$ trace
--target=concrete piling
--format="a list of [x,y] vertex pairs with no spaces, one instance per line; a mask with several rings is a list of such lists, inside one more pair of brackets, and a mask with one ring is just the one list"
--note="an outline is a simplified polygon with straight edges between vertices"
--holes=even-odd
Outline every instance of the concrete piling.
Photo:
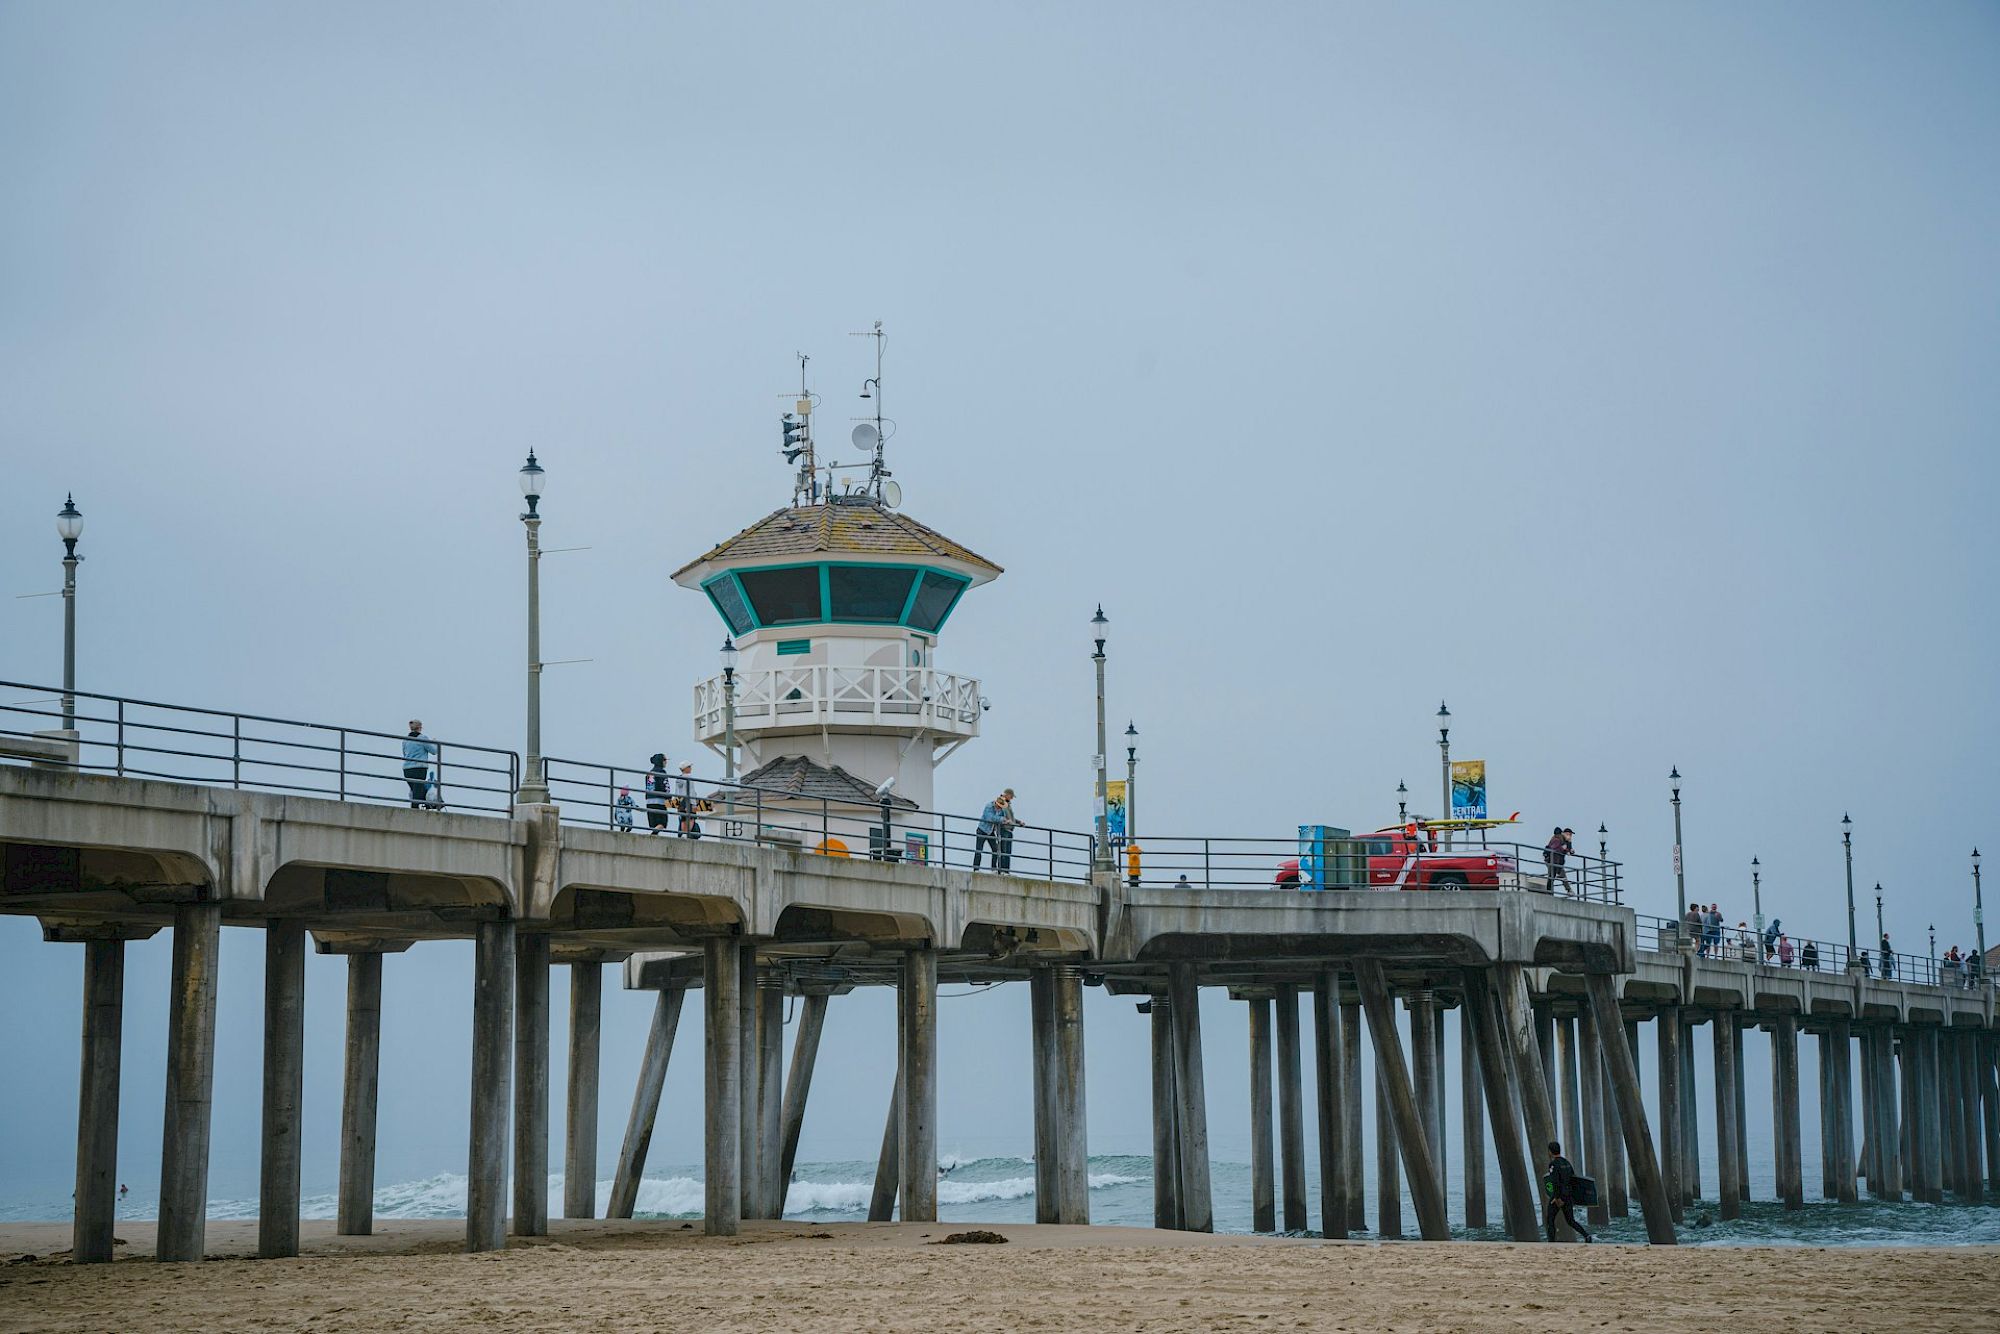
[[[1355,960],[1355,974],[1375,1050],[1379,1086],[1387,1100],[1395,1141],[1408,1177],[1422,1237],[1426,1240],[1449,1240],[1451,1231],[1446,1217],[1444,1191],[1429,1146],[1429,1134],[1398,1038],[1392,1005],[1381,961],[1366,958]],[[1427,1013],[1418,1027],[1428,1043],[1435,1031]]]
[[92,938],[85,942],[76,1176],[72,1263],[104,1263],[113,1260],[117,1194],[117,1160],[122,1039],[125,942],[114,933],[108,938]]
[[1439,1147],[1444,1139],[1439,1093],[1442,1083],[1441,1054],[1436,1039],[1437,1000],[1432,992],[1412,994],[1406,1001],[1411,1035],[1410,1050],[1411,1075],[1418,1114],[1424,1129],[1433,1169],[1441,1183],[1445,1177]]
[[1698,1026],[1698,1015],[1684,1007],[1681,1012],[1682,1036],[1680,1045],[1682,1110],[1680,1122],[1682,1133],[1682,1187],[1686,1202],[1691,1204],[1701,1196],[1702,1181],[1700,1141],[1701,1131],[1695,1063],[1694,1028]]
[[1619,1006],[1610,976],[1590,973],[1585,978],[1587,1000],[1593,1010],[1600,1039],[1600,1051],[1618,1105],[1627,1161],[1637,1188],[1649,1240],[1652,1244],[1674,1244],[1676,1240],[1668,1194],[1644,1111],[1637,1070],[1629,1042],[1618,1040]]
[[466,1250],[476,1252],[502,1249],[505,1245],[507,1158],[513,1074],[512,1048],[515,991],[516,933],[512,919],[478,922],[475,932],[475,966],[472,1039],[470,1127]]
[[784,1019],[785,999],[782,975],[770,973],[760,979],[757,995],[758,1008],[757,1031],[757,1122],[759,1183],[757,1192],[760,1217],[775,1219],[782,1216],[781,1204],[785,1191],[782,1155],[784,1095]]
[[548,1182],[550,1039],[550,936],[539,932],[516,934],[516,995],[514,1029],[515,1080],[513,1202],[512,1231],[515,1236],[544,1236],[548,1234]]
[[1272,1133],[1272,1065],[1270,1000],[1258,995],[1248,1001],[1248,1035],[1251,1192],[1253,1232],[1270,1233],[1276,1228],[1274,1185],[1274,1149]]
[[1902,1197],[1902,1170],[1897,1082],[1893,1049],[1893,1032],[1887,1024],[1874,1027],[1877,1075],[1878,1125],[1882,1140],[1883,1198],[1899,1202]]
[[[1589,1175],[1597,1179],[1600,1187],[1596,1202],[1587,1207],[1588,1222],[1598,1224],[1608,1223],[1610,1215],[1612,1171],[1608,1151],[1604,1099],[1605,1080],[1602,1071],[1602,1038],[1592,1010],[1586,1005],[1576,1020],[1578,1069],[1581,1094],[1582,1146]],[[1622,1033],[1614,1032],[1611,1040],[1622,1042]]]
[[1837,1197],[1840,1202],[1852,1203],[1858,1200],[1855,1136],[1852,1044],[1847,1020],[1837,1018],[1830,1023],[1834,1039],[1833,1092],[1836,1119],[1835,1134]]
[[1081,971],[1074,965],[1064,964],[1054,971],[1053,992],[1058,1078],[1059,1135],[1058,1198],[1062,1223],[1081,1225],[1089,1224],[1088,1144],[1086,1102],[1086,1072]]
[[737,1141],[739,1157],[737,1179],[740,1219],[754,1219],[762,1217],[761,1124],[759,1096],[762,1070],[758,1037],[758,973],[755,944],[745,943],[736,956],[738,975],[735,989],[737,1036],[734,1048],[737,1058]]
[[1295,986],[1283,983],[1277,988],[1274,1003],[1279,1135],[1282,1166],[1282,1220],[1285,1231],[1299,1234],[1309,1227],[1304,1145],[1301,1038],[1298,995]]
[[684,998],[685,985],[676,981],[658,993],[615,1175],[606,1217],[628,1219],[633,1216],[656,1122]]
[[303,1075],[305,959],[305,927],[296,920],[273,920],[266,924],[265,992],[258,1242],[259,1258],[286,1258],[298,1254],[300,1223],[301,1126]]
[[900,1135],[901,1161],[900,1203],[903,1222],[935,1222],[937,1218],[937,1148],[936,1020],[937,951],[930,948],[917,948],[904,952],[898,997],[903,1069],[903,1122]]
[[567,1070],[563,1218],[586,1219],[595,1217],[599,1106],[602,999],[602,963],[595,960],[578,960],[568,964],[571,989]]
[[1315,1073],[1321,1210],[1320,1229],[1323,1237],[1341,1239],[1348,1237],[1346,1202],[1345,1105],[1340,1052],[1338,973],[1328,968],[1315,977],[1313,995]]
[[732,937],[711,937],[704,941],[705,1130],[704,1193],[704,1232],[712,1236],[733,1236],[738,1234],[741,1215],[741,1137],[742,1071],[741,1042],[743,955],[754,953],[753,948]]
[[1737,1071],[1733,1033],[1736,1020],[1732,1011],[1718,1009],[1712,1021],[1718,1169],[1718,1204],[1720,1217],[1726,1221],[1741,1217],[1741,1196],[1737,1147],[1740,1129],[1737,1123]]
[[1681,1058],[1682,1026],[1676,1009],[1668,1006],[1655,1016],[1659,1078],[1660,1168],[1673,1222],[1683,1220],[1685,1195],[1681,1177],[1683,1161],[1680,1121],[1683,1107],[1680,1085],[1683,1064]]
[[1983,1111],[1983,1128],[1985,1143],[1988,1189],[2000,1193],[2000,1066],[1996,1066],[1996,1054],[2000,1054],[2000,1044],[1989,1031],[1976,1037],[1978,1056],[1978,1083]]
[[871,1198],[869,1213],[869,1222],[889,1222],[894,1216],[901,1177],[901,1131],[903,1118],[904,1088],[902,1059],[900,1054],[901,1042],[899,1037],[899,1052],[896,1076],[892,1086]]
[[156,1254],[159,1261],[199,1261],[204,1253],[208,1163],[211,1132],[215,1026],[221,907],[216,901],[175,904],[172,944],[172,991],[169,1014],[165,1109]]
[[1376,1189],[1377,1222],[1376,1235],[1383,1239],[1400,1239],[1403,1235],[1401,1203],[1401,1182],[1396,1143],[1397,1137],[1388,1091],[1378,1057],[1375,1069]]
[[1031,1086],[1032,1090],[1035,1198],[1036,1223],[1051,1224],[1060,1221],[1059,1151],[1059,1058],[1057,1047],[1054,990],[1054,965],[1043,964],[1032,968],[1029,978],[1031,1025]]
[[1729,1024],[1733,1067],[1736,1072],[1734,1121],[1737,1168],[1737,1196],[1740,1204],[1751,1199],[1747,1127],[1747,1079],[1744,1053],[1745,1049],[1744,1026],[1742,1020]]
[[372,1231],[378,1115],[381,1000],[383,954],[370,950],[347,955],[346,1027],[336,1235],[369,1235]]
[[1772,1036],[1773,1101],[1776,1120],[1774,1131],[1777,1194],[1785,1210],[1803,1209],[1804,1194],[1801,1134],[1797,1019],[1787,1012],[1775,1018]]
[[782,1218],[794,1169],[817,1052],[829,1003],[829,996],[821,992],[807,994],[802,1001],[799,1026],[784,1087],[779,1167],[774,1215]]
[[1482,1076],[1479,1068],[1474,1021],[1468,1008],[1462,1004],[1459,1013],[1461,1096],[1461,1141],[1464,1223],[1470,1229],[1487,1227],[1486,1164]]
[[1344,1138],[1345,1188],[1349,1232],[1366,1231],[1365,1185],[1362,1140],[1361,1023],[1359,1000],[1340,1004],[1342,1115]]
[[1570,1157],[1580,1173],[1594,1177],[1601,1175],[1599,1165],[1589,1157],[1588,1138],[1583,1127],[1580,1057],[1578,1049],[1578,1019],[1565,1015],[1554,1020],[1560,1099],[1561,1139],[1566,1155]]
[[1483,969],[1463,969],[1463,1006],[1479,1069],[1485,1107],[1492,1121],[1494,1150],[1501,1174],[1503,1215],[1509,1236],[1517,1242],[1535,1242],[1541,1237],[1537,1195],[1525,1152],[1523,1130],[1515,1096],[1510,1087],[1510,1073],[1491,985]]
[[1213,1223],[1200,1026],[1199,987],[1194,963],[1174,962],[1168,968],[1174,1034],[1176,1118],[1179,1127],[1180,1199],[1185,1230],[1213,1232]]
[[[1151,1042],[1153,1166],[1156,1229],[1180,1229],[1183,1225],[1179,1196],[1178,1146],[1180,1134],[1175,1112],[1173,1019],[1170,1003],[1163,994],[1150,997],[1149,1025]],[[1036,1152],[1041,1152],[1039,1138]]]

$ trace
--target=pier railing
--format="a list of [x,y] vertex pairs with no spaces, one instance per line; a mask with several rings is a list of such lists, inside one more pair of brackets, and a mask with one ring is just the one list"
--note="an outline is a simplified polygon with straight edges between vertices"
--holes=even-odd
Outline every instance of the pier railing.
[[1672,954],[1685,937],[1687,952],[1698,959],[1749,964],[1775,970],[1846,973],[1851,958],[1858,958],[1868,976],[1877,980],[1973,990],[1990,981],[1972,959],[1952,968],[1939,959],[1899,951],[1861,950],[1851,955],[1846,943],[1785,935],[1792,949],[1787,959],[1777,940],[1767,949],[1758,933],[1751,929],[1723,928],[1719,937],[1705,934],[1693,924],[1683,921],[1677,934],[1676,919],[1639,913],[1640,949]]
[[700,838],[794,848],[829,855],[963,869],[999,870],[1028,878],[1088,882],[1095,839],[1090,834],[1023,822],[993,830],[983,839],[981,818],[873,800],[794,793],[783,788],[666,773],[664,792],[648,787],[663,777],[642,769],[556,758],[545,760],[551,799],[561,806],[563,823],[644,836]]
[[[75,691],[75,760],[40,758],[37,763],[87,772],[372,803],[498,813],[509,812],[519,783],[520,761],[514,752],[427,737],[434,750],[423,765],[422,798],[417,797],[416,763],[403,758],[407,735]],[[31,745],[63,740],[63,692],[46,686],[0,681],[0,737]]]

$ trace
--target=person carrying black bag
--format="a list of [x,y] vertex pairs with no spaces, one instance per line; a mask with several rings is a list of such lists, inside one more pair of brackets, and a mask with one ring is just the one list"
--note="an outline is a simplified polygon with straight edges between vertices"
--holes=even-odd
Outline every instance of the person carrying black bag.
[[1559,1212],[1571,1229],[1580,1234],[1587,1245],[1594,1240],[1593,1235],[1574,1217],[1573,1206],[1576,1201],[1578,1179],[1571,1164],[1562,1154],[1558,1142],[1550,1141],[1547,1146],[1550,1157],[1543,1183],[1547,1199],[1545,1207],[1545,1223],[1549,1242],[1556,1242],[1556,1218]]

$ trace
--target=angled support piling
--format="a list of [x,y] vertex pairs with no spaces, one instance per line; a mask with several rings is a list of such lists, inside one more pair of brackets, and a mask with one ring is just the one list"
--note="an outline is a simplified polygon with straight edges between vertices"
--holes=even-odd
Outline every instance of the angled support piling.
[[1494,996],[1485,970],[1467,967],[1463,973],[1464,999],[1468,1031],[1474,1045],[1486,1107],[1492,1125],[1494,1150],[1501,1174],[1503,1214],[1510,1237],[1517,1242],[1533,1242],[1541,1240],[1536,1190],[1525,1152],[1523,1128],[1519,1117]]
[[803,998],[798,1032],[795,1038],[790,1066],[784,1083],[783,1120],[775,1215],[782,1218],[795,1165],[817,1052],[830,999],[827,994],[808,994]]
[[1677,1241],[1665,1184],[1651,1134],[1646,1122],[1636,1063],[1628,1043],[1620,1035],[1620,1010],[1612,978],[1603,974],[1589,974],[1585,976],[1586,994],[1596,1020],[1600,1051],[1618,1106],[1628,1165],[1637,1188],[1649,1240],[1654,1244],[1673,1244]]
[[1393,1009],[1382,965],[1378,960],[1362,958],[1355,961],[1355,974],[1373,1040],[1380,1086],[1388,1103],[1403,1164],[1409,1178],[1421,1235],[1426,1240],[1450,1240],[1443,1188],[1429,1147],[1428,1135],[1398,1038]]
[[606,1217],[628,1219],[633,1216],[656,1122],[684,998],[685,984],[676,982],[658,993],[615,1175]]

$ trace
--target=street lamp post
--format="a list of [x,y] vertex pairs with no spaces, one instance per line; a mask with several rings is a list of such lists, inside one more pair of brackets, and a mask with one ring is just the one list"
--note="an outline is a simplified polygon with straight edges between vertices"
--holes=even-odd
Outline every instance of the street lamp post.
[[1399,779],[1397,790],[1399,811],[1398,818],[1399,826],[1407,823],[1407,794],[1408,790],[1405,783]]
[[538,512],[538,503],[545,490],[545,470],[540,466],[531,449],[525,465],[519,470],[519,481],[528,509],[520,516],[525,528],[528,560],[528,651],[526,756],[521,786],[516,799],[521,804],[544,804],[550,799],[541,752],[540,723],[540,681],[542,669],[539,646],[539,561],[541,556],[538,534],[541,518]]
[[1977,975],[1983,983],[1986,974],[1986,943],[1983,921],[1983,903],[1981,883],[1981,859],[1979,851],[1975,846],[1971,857],[1973,877],[1975,885],[1975,911],[1976,945],[1978,953]]
[[734,678],[740,651],[734,646],[732,637],[726,636],[720,651],[724,693],[725,733],[725,777],[733,785],[737,772],[735,728]]
[[1128,771],[1125,806],[1125,830],[1128,843],[1136,841],[1135,804],[1136,782],[1136,742],[1139,734],[1133,721],[1129,720],[1125,735],[1127,739]]
[[1676,934],[1677,946],[1684,951],[1690,948],[1692,943],[1687,939],[1685,922],[1687,905],[1686,901],[1683,856],[1680,785],[1681,778],[1675,765],[1670,773],[1674,827],[1673,866],[1676,879],[1678,912],[1676,919]]
[[63,727],[67,732],[75,729],[75,659],[76,655],[75,584],[76,567],[82,558],[76,554],[76,546],[82,531],[83,519],[70,494],[57,516],[58,533],[65,545],[63,598],[64,603]]
[[1764,917],[1761,910],[1761,884],[1760,861],[1753,855],[1752,865],[1753,869],[1753,907],[1754,925],[1761,952],[1764,927]]
[[1938,978],[1938,965],[1935,941],[1935,925],[1932,923],[1927,925],[1931,982],[1936,985]]
[[1878,934],[1878,947],[1881,940],[1886,934],[1883,915],[1883,888],[1880,882],[1877,882],[1874,888]]
[[1858,943],[1855,916],[1851,835],[1851,817],[1844,812],[1841,823],[1846,873],[1846,895],[1849,941],[1848,970],[1853,971],[1858,965]]
[[[1451,789],[1451,773],[1449,755],[1449,736],[1450,712],[1442,700],[1437,715],[1440,734],[1442,801],[1440,819],[1450,819],[1452,812]],[[1448,834],[1441,844],[1448,846]]]
[[1093,656],[1096,679],[1096,751],[1094,757],[1096,814],[1095,819],[1096,843],[1093,869],[1108,872],[1112,867],[1108,836],[1108,825],[1106,777],[1105,653],[1104,649],[1108,620],[1099,604],[1090,622],[1092,638],[1095,646]]
[[1608,858],[1608,828],[1601,820],[1598,831],[1600,851],[1600,873],[1604,879],[1606,889],[1611,893],[1611,902],[1617,902],[1617,889]]

